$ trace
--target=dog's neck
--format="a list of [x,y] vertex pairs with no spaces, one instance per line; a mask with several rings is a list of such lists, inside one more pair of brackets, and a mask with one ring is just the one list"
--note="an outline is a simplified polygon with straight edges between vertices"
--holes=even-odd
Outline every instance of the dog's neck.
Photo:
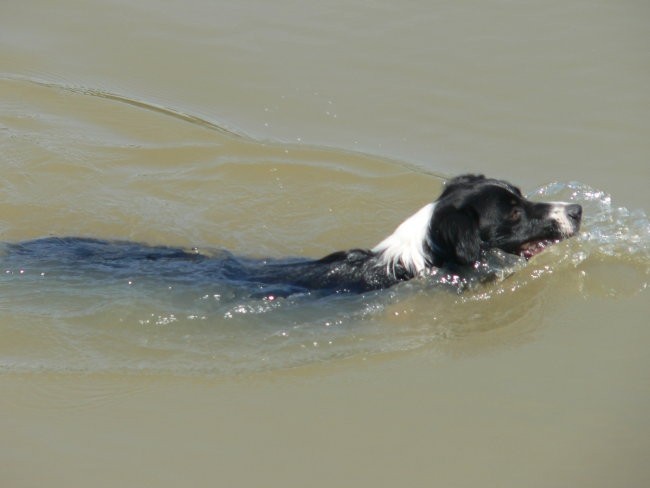
[[371,251],[378,256],[380,264],[386,266],[388,273],[394,275],[397,267],[401,266],[411,275],[415,276],[427,270],[432,264],[433,255],[437,246],[430,239],[430,226],[435,206],[435,202],[426,205],[399,225],[392,234],[375,246]]

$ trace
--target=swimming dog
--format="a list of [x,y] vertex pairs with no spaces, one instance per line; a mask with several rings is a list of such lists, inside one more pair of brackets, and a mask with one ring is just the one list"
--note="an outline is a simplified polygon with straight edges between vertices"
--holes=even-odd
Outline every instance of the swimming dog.
[[[551,244],[575,235],[580,228],[582,209],[578,204],[559,202],[546,203],[530,201],[524,197],[519,189],[506,181],[468,174],[450,179],[437,200],[426,205],[399,225],[394,232],[371,249],[355,249],[336,252],[319,259],[260,259],[242,258],[225,251],[209,256],[176,248],[82,238],[48,238],[11,245],[12,253],[16,256],[65,261],[77,269],[84,263],[92,265],[92,269],[131,275],[145,272],[149,275],[156,272],[168,277],[182,275],[242,286],[264,294],[266,290],[280,290],[281,295],[316,290],[335,292],[363,292],[385,288],[421,275],[431,274],[441,270],[460,273],[478,267],[492,249],[529,259]],[[194,263],[189,268],[181,263]]]

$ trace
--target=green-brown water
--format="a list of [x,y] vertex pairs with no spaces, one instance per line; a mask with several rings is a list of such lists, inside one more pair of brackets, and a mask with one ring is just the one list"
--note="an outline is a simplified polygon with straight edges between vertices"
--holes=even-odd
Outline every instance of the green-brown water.
[[648,8],[633,2],[414,4],[342,4],[159,2],[70,2],[5,2],[0,22],[0,242],[19,242],[47,236],[86,236],[201,249],[223,248],[246,256],[320,256],[337,249],[374,246],[408,215],[436,197],[445,178],[467,170],[510,179],[534,199],[579,201],[586,210],[581,234],[540,255],[506,279],[459,295],[434,289],[422,280],[363,296],[287,298],[272,302],[243,298],[186,275],[103,279],[88,273],[69,280],[75,270],[17,261],[0,251],[0,371],[3,442],[0,481],[6,486],[127,486],[220,483],[231,486],[294,485],[451,486],[644,486],[650,478],[647,466],[650,395],[648,376],[650,241],[648,185],[650,144]]

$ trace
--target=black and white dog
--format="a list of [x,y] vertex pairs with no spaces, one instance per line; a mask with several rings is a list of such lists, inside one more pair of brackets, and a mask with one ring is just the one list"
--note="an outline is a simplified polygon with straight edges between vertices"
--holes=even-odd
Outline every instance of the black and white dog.
[[12,252],[16,256],[53,260],[67,260],[76,270],[84,263],[96,270],[120,271],[125,275],[156,271],[161,273],[194,276],[255,290],[256,295],[267,293],[286,294],[316,290],[332,292],[362,292],[385,288],[421,275],[432,274],[440,270],[456,273],[479,266],[488,251],[496,249],[528,259],[541,251],[548,245],[574,235],[579,231],[582,213],[581,205],[565,203],[540,203],[527,200],[518,188],[505,181],[486,178],[481,175],[463,175],[450,180],[438,200],[425,206],[406,220],[389,236],[371,249],[357,249],[336,252],[321,259],[268,260],[243,258],[224,252],[209,256],[174,248],[80,238],[49,238],[12,245]]
[[526,199],[518,188],[505,181],[485,178],[481,175],[461,175],[449,181],[438,200],[425,206],[398,226],[393,233],[370,250],[360,249],[336,252],[316,261],[309,261],[276,267],[272,264],[251,274],[251,278],[266,282],[288,281],[298,286],[309,288],[356,291],[363,291],[389,287],[397,283],[441,269],[462,272],[463,268],[478,266],[486,251],[496,249],[528,259],[541,251],[548,245],[574,235],[579,231],[582,213],[581,205],[557,202],[551,203],[532,202]]

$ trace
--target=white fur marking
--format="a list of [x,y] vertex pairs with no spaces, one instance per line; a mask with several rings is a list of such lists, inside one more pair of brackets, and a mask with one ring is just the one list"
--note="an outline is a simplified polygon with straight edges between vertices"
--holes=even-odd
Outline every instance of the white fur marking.
[[557,222],[560,228],[560,232],[567,237],[571,236],[574,232],[574,226],[571,222],[567,214],[567,208],[570,204],[562,202],[551,202],[552,206],[549,212],[548,217],[553,220]]
[[394,274],[396,265],[400,263],[411,273],[418,274],[426,269],[426,258],[424,246],[436,203],[430,203],[400,224],[393,233],[374,247],[372,251],[380,255],[380,264],[385,264],[389,273]]

